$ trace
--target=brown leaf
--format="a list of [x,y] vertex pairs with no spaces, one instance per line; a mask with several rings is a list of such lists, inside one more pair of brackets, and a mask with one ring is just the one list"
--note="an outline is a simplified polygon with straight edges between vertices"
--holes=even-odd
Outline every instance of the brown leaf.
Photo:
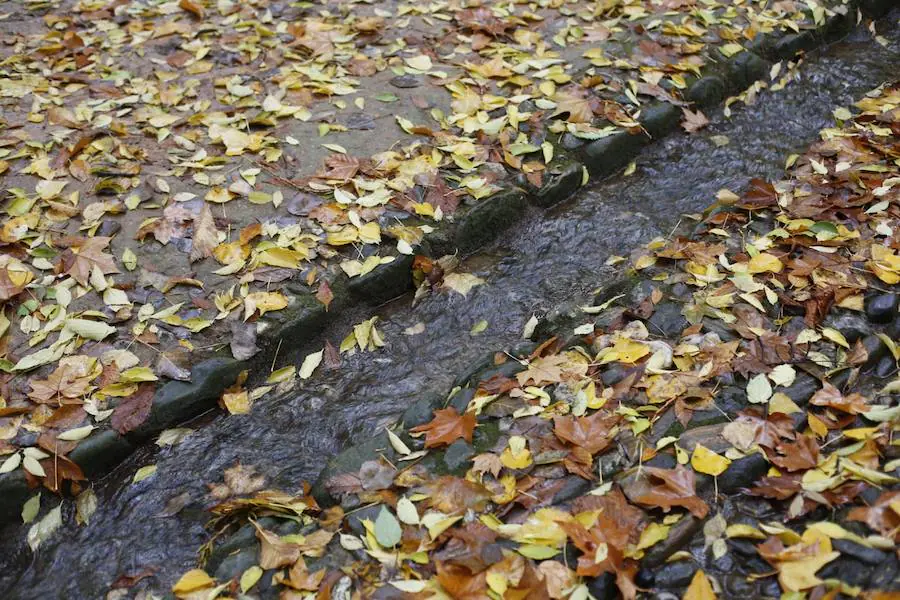
[[869,527],[885,536],[892,536],[896,540],[900,540],[900,513],[896,512],[897,503],[900,502],[900,490],[884,491],[871,506],[856,507],[851,510],[848,516],[850,520],[865,522]]
[[320,283],[319,287],[316,293],[316,299],[324,305],[327,311],[334,297],[327,280],[323,279]]
[[70,275],[82,286],[88,287],[90,274],[94,268],[99,269],[101,273],[106,274],[119,273],[112,255],[102,252],[109,244],[112,238],[99,236],[91,238],[78,238],[60,255],[60,259],[57,265],[57,272]]
[[766,449],[766,453],[770,461],[780,467],[789,471],[796,471],[814,468],[818,464],[819,450],[818,444],[813,436],[800,434],[794,442],[781,442],[775,450]]
[[860,393],[854,393],[844,397],[838,388],[829,383],[825,382],[822,388],[815,393],[809,401],[812,405],[830,407],[851,414],[858,414],[867,412],[870,408],[865,399]]
[[461,514],[469,510],[483,510],[490,497],[489,491],[481,484],[457,477],[451,476],[441,476],[430,481],[421,488],[430,496],[427,502],[429,507],[447,514]]
[[325,160],[326,170],[319,173],[319,176],[326,179],[335,180],[348,181],[356,175],[360,168],[360,159],[343,154],[331,154]]
[[603,415],[597,411],[593,415],[582,417],[558,416],[554,417],[554,434],[562,440],[584,449],[592,455],[596,454],[607,447],[615,436],[610,433],[619,420],[618,415]]
[[709,124],[709,120],[700,110],[692,111],[686,108],[682,108],[684,119],[681,126],[689,133],[693,133],[705,127]]
[[119,403],[112,414],[110,422],[114,430],[123,435],[139,427],[149,417],[155,390],[155,383],[141,383],[136,392]]
[[204,9],[201,5],[196,2],[192,0],[180,0],[179,5],[180,8],[190,13],[198,19],[202,19],[204,16]]
[[204,204],[201,209],[199,215],[194,217],[192,241],[192,245],[190,253],[190,262],[194,262],[202,259],[211,256],[214,248],[218,245],[218,231],[216,227],[212,213],[208,205]]
[[461,438],[471,443],[473,433],[476,423],[476,417],[474,413],[465,413],[461,416],[454,407],[434,411],[434,419],[428,423],[410,429],[410,433],[426,433],[425,447],[429,448],[444,445],[448,445]]
[[673,506],[685,507],[698,518],[704,518],[708,512],[708,505],[696,495],[695,486],[695,473],[681,464],[672,469],[667,469],[652,467],[643,467],[643,474],[634,480],[631,484],[631,489],[625,489],[632,501],[643,504],[661,508],[667,513]]

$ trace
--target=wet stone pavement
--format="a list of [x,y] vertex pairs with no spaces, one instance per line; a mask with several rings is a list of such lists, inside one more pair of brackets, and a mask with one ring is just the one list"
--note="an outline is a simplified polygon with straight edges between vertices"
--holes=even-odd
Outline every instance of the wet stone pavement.
[[[301,480],[314,480],[328,458],[352,443],[365,439],[426,393],[444,394],[474,365],[520,342],[523,325],[533,313],[540,317],[561,304],[586,297],[609,282],[614,270],[603,264],[610,255],[624,255],[657,235],[667,236],[678,224],[678,215],[703,210],[722,187],[739,193],[752,177],[771,177],[781,172],[787,156],[814,141],[820,129],[831,124],[833,108],[847,104],[897,73],[900,33],[896,27],[878,33],[888,41],[885,48],[863,33],[807,58],[795,82],[779,92],[763,92],[753,106],[734,105],[730,120],[717,111],[709,127],[695,136],[676,134],[649,148],[638,158],[636,173],[590,186],[539,219],[524,219],[488,249],[463,261],[462,269],[487,281],[464,297],[446,292],[434,293],[413,306],[408,296],[376,309],[387,346],[376,353],[358,354],[345,360],[339,371],[320,373],[311,382],[284,397],[264,400],[246,417],[207,416],[181,444],[160,450],[151,445],[138,451],[108,477],[95,484],[100,506],[86,527],[73,524],[73,505],[64,503],[64,526],[33,555],[26,546],[24,528],[12,526],[3,531],[0,589],[5,599],[100,598],[119,576],[150,572],[133,590],[151,589],[162,592],[195,563],[197,549],[206,539],[208,481],[218,480],[222,471],[238,462],[255,466],[273,488],[295,489]],[[681,585],[692,577],[679,562],[644,575],[645,583]],[[336,344],[350,325],[371,314],[366,308],[345,315],[322,335]],[[311,348],[321,347],[322,338],[300,347],[283,347],[281,355],[298,363]],[[725,581],[731,597],[753,597],[765,591]],[[155,475],[132,485],[135,470],[150,463],[159,466]],[[766,508],[744,506],[734,499],[724,510],[745,513]],[[734,546],[725,558],[742,561],[741,548]],[[482,320],[488,323],[484,331],[473,336],[471,328]],[[424,331],[410,336],[403,332],[424,323]],[[699,539],[695,536],[688,549],[695,551]],[[718,567],[723,573],[734,567],[724,563]],[[173,497],[182,510],[171,511]]]

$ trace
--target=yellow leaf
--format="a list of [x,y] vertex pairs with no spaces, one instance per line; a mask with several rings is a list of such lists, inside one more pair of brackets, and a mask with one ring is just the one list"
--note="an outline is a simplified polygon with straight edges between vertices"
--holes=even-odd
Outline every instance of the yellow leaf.
[[734,524],[728,526],[725,531],[725,535],[729,538],[741,538],[764,539],[768,536],[751,525],[745,524]]
[[615,361],[631,364],[650,353],[650,348],[645,344],[628,339],[630,338],[619,337],[613,346],[602,352],[601,362],[604,363]]
[[172,592],[178,595],[183,595],[194,591],[213,586],[215,582],[206,572],[201,569],[193,569],[184,574],[172,588]]
[[691,459],[691,466],[698,472],[711,475],[716,476],[724,472],[728,467],[731,462],[728,458],[722,456],[712,451],[700,444],[697,444],[693,452]]
[[685,593],[682,600],[715,600],[716,596],[708,579],[702,570],[698,570],[694,575],[692,580]]
[[647,549],[661,541],[667,539],[671,526],[653,522],[648,525],[642,532],[636,550],[642,550]]
[[810,412],[807,416],[810,429],[820,438],[824,438],[828,434],[828,429],[825,423],[820,419],[811,413]]
[[778,258],[771,254],[763,252],[751,258],[748,264],[748,272],[752,274],[767,272],[780,273],[784,266]]
[[798,406],[785,394],[777,391],[771,398],[769,402],[769,413],[776,413],[791,414],[801,412],[802,409]]
[[308,258],[308,253],[304,250],[303,252],[286,248],[274,247],[265,250],[259,253],[257,259],[259,263],[272,266],[294,269],[298,269],[300,261]]
[[779,581],[786,590],[796,592],[814,587],[823,581],[814,574],[826,564],[837,558],[841,553],[833,551],[822,554],[805,558],[801,560],[787,562],[779,564]]
[[426,55],[419,55],[417,56],[405,59],[406,64],[410,67],[419,71],[428,71],[433,67],[431,58]]
[[244,571],[240,579],[241,592],[245,593],[257,583],[263,574],[263,570],[257,565],[253,565]]
[[851,347],[843,335],[837,330],[832,328],[827,327],[822,329],[822,334],[823,336],[848,349]]
[[267,312],[280,310],[286,307],[288,303],[287,298],[280,292],[255,292],[248,294],[244,301],[245,309],[244,321],[247,320],[256,310],[261,317]]
[[526,439],[521,436],[512,436],[509,440],[508,446],[501,455],[500,460],[503,465],[511,469],[524,469],[532,463],[531,453],[526,446]]

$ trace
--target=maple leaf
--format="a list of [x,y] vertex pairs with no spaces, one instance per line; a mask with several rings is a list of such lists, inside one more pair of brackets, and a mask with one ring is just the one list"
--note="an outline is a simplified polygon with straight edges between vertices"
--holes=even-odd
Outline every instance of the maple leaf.
[[435,566],[437,572],[436,576],[441,588],[455,600],[481,600],[488,597],[487,592],[486,569],[475,574],[466,567],[440,561],[436,561]]
[[838,388],[829,383],[825,382],[820,390],[819,390],[810,398],[809,403],[818,406],[830,407],[851,414],[859,414],[867,412],[870,408],[862,394],[856,393],[851,394],[845,397]]
[[116,266],[114,256],[102,252],[111,242],[111,237],[94,237],[92,238],[77,238],[60,256],[57,266],[57,272],[69,275],[81,285],[88,288],[90,275],[93,270],[97,269],[103,274],[121,273]]
[[883,492],[871,506],[854,507],[849,513],[848,519],[866,523],[870,528],[896,540],[900,540],[900,490]]
[[527,370],[521,372],[516,375],[518,381],[520,385],[525,385],[530,382],[536,386],[548,383],[557,383],[561,381],[563,367],[568,361],[564,355],[557,354],[537,358],[531,361]]
[[700,110],[692,111],[686,108],[682,108],[684,119],[682,122],[682,127],[689,133],[693,133],[705,127],[709,124],[709,120]]
[[624,557],[624,551],[632,532],[628,525],[617,519],[616,515],[604,512],[599,514],[595,525],[589,529],[577,521],[559,522],[559,526],[563,529],[575,545],[583,554],[579,557],[576,571],[578,575],[596,577],[607,572],[615,574],[617,586],[625,600],[633,600],[636,596],[637,588],[634,582],[634,577],[638,569],[638,562]]
[[594,113],[592,103],[587,97],[587,91],[579,88],[567,88],[569,89],[559,91],[553,98],[557,105],[556,110],[552,113],[551,117],[562,115],[567,115],[566,120],[572,123],[591,123],[594,117]]
[[56,369],[44,380],[33,379],[29,382],[32,389],[28,396],[39,403],[82,404],[82,397],[90,390],[90,381],[100,374],[101,369],[95,367],[97,363],[96,359],[83,356],[73,356],[62,359]]
[[194,217],[192,241],[192,245],[190,253],[190,262],[194,262],[202,259],[211,256],[218,243],[218,231],[215,225],[212,213],[208,205],[204,204],[201,209],[199,215]]
[[554,417],[554,433],[560,439],[583,449],[592,455],[596,454],[607,447],[612,441],[614,437],[613,428],[620,418],[616,415],[603,415],[599,412],[595,412],[592,416],[582,417],[558,416]]
[[789,471],[797,471],[810,469],[817,466],[819,457],[819,447],[814,437],[810,435],[801,435],[793,442],[781,442],[774,451],[767,448],[766,452],[770,461],[780,467]]
[[672,469],[667,469],[652,467],[643,467],[641,475],[634,479],[626,490],[631,500],[638,503],[661,508],[664,512],[668,512],[673,506],[686,507],[696,518],[704,518],[708,512],[708,505],[696,495],[695,486],[695,473],[681,464]]
[[237,496],[250,494],[263,488],[265,484],[265,475],[257,475],[256,470],[253,466],[245,466],[238,463],[224,471],[224,483],[207,484],[212,498],[221,500],[233,496]]
[[359,159],[345,154],[331,154],[324,160],[326,169],[318,174],[321,178],[332,180],[350,181],[359,171],[361,164]]
[[455,13],[455,20],[462,26],[474,31],[480,31],[495,36],[501,35],[508,29],[514,25],[499,18],[488,8],[481,7],[479,8],[460,10]]
[[454,407],[434,411],[434,419],[428,423],[410,429],[410,433],[426,433],[425,447],[429,448],[444,445],[448,445],[461,438],[468,442],[472,442],[472,437],[476,422],[476,417],[474,413],[465,413],[460,415]]

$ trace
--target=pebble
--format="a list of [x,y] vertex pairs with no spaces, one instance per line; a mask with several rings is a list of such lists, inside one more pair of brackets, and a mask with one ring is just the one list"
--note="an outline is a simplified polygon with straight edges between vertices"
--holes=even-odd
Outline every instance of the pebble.
[[875,369],[875,375],[878,377],[883,379],[888,378],[895,374],[897,370],[897,366],[896,362],[890,354],[881,358]]
[[396,76],[390,80],[390,84],[398,88],[404,89],[420,87],[421,83],[418,77],[411,75],[404,75],[400,76]]
[[822,579],[836,579],[853,586],[861,586],[866,583],[870,576],[871,571],[871,567],[860,561],[842,556],[824,566],[817,574]]
[[610,573],[605,573],[597,577],[590,578],[587,583],[588,590],[592,596],[598,600],[604,600],[614,598],[616,589],[614,576]]
[[868,335],[872,332],[872,328],[865,318],[857,314],[846,312],[829,315],[824,321],[824,325],[840,331],[849,343],[853,344],[856,340]]
[[656,306],[654,313],[650,317],[647,322],[648,324],[647,328],[651,335],[660,335],[668,339],[679,339],[681,332],[690,324],[682,314],[682,305],[669,302],[665,302]]
[[449,472],[453,472],[461,468],[466,467],[471,458],[475,453],[472,445],[461,439],[454,442],[446,449],[443,460]]
[[658,569],[655,578],[655,584],[657,587],[669,589],[682,587],[688,585],[696,572],[698,567],[694,562],[685,560],[665,564]]
[[900,591],[900,562],[895,555],[890,555],[887,559],[873,571],[868,583],[868,588],[895,592]]
[[896,294],[887,293],[871,296],[866,299],[865,306],[866,315],[871,322],[881,324],[891,322],[896,318],[900,304],[900,295]]
[[758,556],[758,552],[753,542],[748,539],[741,539],[733,538],[728,540],[728,546],[733,549],[735,553],[739,554],[746,557],[754,557]]
[[748,581],[745,576],[736,573],[732,573],[724,576],[722,580],[723,586],[726,592],[730,595],[734,597],[754,598],[758,596],[757,586],[754,582]]
[[889,349],[879,337],[875,335],[869,335],[862,339],[862,344],[868,353],[868,359],[866,363],[869,366],[875,366],[889,351]]
[[860,544],[847,540],[835,539],[832,544],[835,550],[839,551],[843,555],[850,556],[868,564],[875,565],[879,565],[886,561],[888,557],[887,553],[873,548],[869,548]]
[[118,233],[121,229],[121,224],[117,221],[110,219],[103,219],[100,226],[96,232],[96,236],[105,237],[111,237]]
[[819,382],[813,377],[805,373],[798,372],[792,385],[786,388],[776,390],[784,393],[800,407],[805,406],[814,393],[819,390]]

